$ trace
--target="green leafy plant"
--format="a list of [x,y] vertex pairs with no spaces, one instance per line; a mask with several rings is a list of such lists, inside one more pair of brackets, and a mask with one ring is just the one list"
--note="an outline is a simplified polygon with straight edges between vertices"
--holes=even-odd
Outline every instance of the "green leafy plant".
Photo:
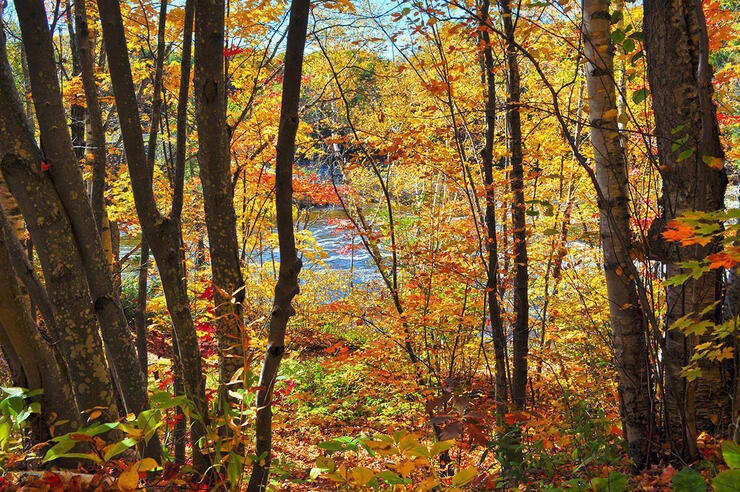
[[721,448],[723,457],[725,461],[730,469],[720,473],[712,479],[712,484],[716,492],[732,492],[737,491],[740,487],[740,445],[731,441],[724,441]]
[[41,394],[43,390],[39,389],[31,391],[23,388],[15,387],[2,387],[0,390],[2,393],[0,400],[0,454],[4,455],[13,447],[19,444],[19,440],[13,438],[20,435],[29,425],[28,419],[34,414],[40,413],[40,404],[37,402],[29,402],[30,398]]

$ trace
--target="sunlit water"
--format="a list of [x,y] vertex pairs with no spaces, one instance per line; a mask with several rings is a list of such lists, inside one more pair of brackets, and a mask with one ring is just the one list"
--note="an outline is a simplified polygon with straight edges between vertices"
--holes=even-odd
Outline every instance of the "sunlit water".
[[[328,270],[340,271],[351,275],[355,283],[362,282],[379,278],[377,268],[371,257],[364,248],[360,239],[357,235],[352,233],[352,229],[343,211],[338,209],[320,209],[310,211],[307,222],[304,216],[299,217],[298,230],[306,229],[310,232],[316,242],[316,246],[322,250],[327,256],[321,261],[313,261],[303,258],[304,269],[320,272]],[[252,251],[248,259],[251,263],[261,265],[268,264],[273,261],[279,262],[280,258],[279,251],[277,247],[272,250],[266,248],[260,251]],[[123,234],[121,238],[121,249],[120,254],[122,258],[139,244],[139,238]],[[134,268],[130,267],[124,270],[123,276],[135,275],[138,259],[138,253],[128,260],[133,263]]]

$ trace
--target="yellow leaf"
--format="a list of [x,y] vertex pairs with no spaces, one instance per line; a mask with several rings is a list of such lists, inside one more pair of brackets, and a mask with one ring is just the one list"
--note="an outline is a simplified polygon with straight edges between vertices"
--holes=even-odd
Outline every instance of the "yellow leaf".
[[143,458],[138,464],[138,471],[148,471],[158,467],[158,463],[152,458]]
[[478,472],[477,468],[473,466],[470,466],[458,472],[452,479],[452,484],[456,486],[461,486],[466,484],[473,480],[476,476]]
[[703,162],[713,169],[720,170],[724,169],[724,161],[721,157],[706,156],[702,157]]
[[135,463],[124,471],[119,477],[117,482],[117,486],[120,492],[129,492],[135,490],[138,486],[139,482],[138,467],[138,463]]
[[374,474],[373,470],[366,467],[356,467],[349,470],[349,477],[352,482],[358,485],[363,486],[369,482],[373,478]]
[[603,113],[602,118],[603,119],[609,119],[614,118],[618,116],[618,110],[616,109],[611,109]]

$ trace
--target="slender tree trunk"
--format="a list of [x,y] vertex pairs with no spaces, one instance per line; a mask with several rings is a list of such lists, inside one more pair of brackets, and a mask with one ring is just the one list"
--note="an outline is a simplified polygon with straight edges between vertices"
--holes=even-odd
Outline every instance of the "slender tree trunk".
[[[183,204],[184,184],[187,138],[188,138],[187,116],[191,67],[191,49],[193,33],[194,7],[194,0],[187,0],[185,6],[183,41],[183,49],[181,59],[181,68],[176,121],[176,130],[175,173],[171,216],[176,225],[181,246],[179,250],[183,284],[187,285],[187,267],[185,259],[181,228],[181,216]],[[178,407],[177,412],[178,419],[173,430],[175,463],[185,464],[186,419],[182,409]],[[177,338],[173,330],[172,338],[175,368],[173,382],[173,391],[176,396],[183,394],[183,377],[179,358],[180,350],[177,342]]]
[[[200,471],[205,471],[209,465],[209,458],[201,452],[196,442],[205,435],[205,426],[208,421],[208,408],[205,393],[205,379],[199,347],[190,309],[184,269],[179,213],[166,217],[159,212],[153,195],[152,178],[141,133],[140,117],[132,77],[119,0],[99,0],[98,4],[111,77],[130,172],[135,203],[141,226],[157,264],[168,308],[175,332],[186,395],[194,402],[201,418],[192,420],[191,433],[194,466]],[[180,99],[180,104],[186,104],[187,98]],[[185,46],[190,46],[186,36]],[[186,34],[190,28],[186,23]]]
[[626,263],[630,261],[630,216],[628,190],[627,165],[618,132],[613,56],[614,52],[610,34],[610,0],[583,0],[583,32],[586,61],[586,76],[589,98],[591,135],[594,151],[595,173],[605,200],[600,204],[600,226],[615,362],[618,373],[618,387],[623,433],[636,468],[641,469],[647,464],[652,417],[652,407],[645,321],[640,307],[635,282]]
[[88,122],[90,129],[90,135],[88,148],[93,157],[93,167],[92,190],[90,199],[94,217],[98,228],[102,230],[104,210],[105,206],[104,201],[105,177],[107,152],[105,138],[105,134],[94,75],[93,56],[85,3],[85,0],[74,0],[75,10],[75,20],[77,43],[79,54],[79,61],[86,101]]
[[128,329],[128,324],[119,299],[115,296],[110,266],[102,246],[99,232],[96,226],[90,204],[87,199],[78,161],[73,151],[71,139],[67,130],[66,119],[58,81],[56,77],[51,38],[46,21],[46,14],[42,0],[35,0],[26,2],[16,2],[16,9],[28,56],[29,68],[44,157],[48,166],[48,171],[70,221],[81,256],[83,269],[89,288],[95,314],[98,320],[111,360],[118,387],[128,412],[138,412],[149,407],[144,378],[139,369],[132,337]]
[[230,137],[226,122],[227,94],[224,61],[225,0],[197,0],[195,14],[195,41],[194,88],[198,134],[198,160],[203,191],[205,220],[208,233],[215,307],[219,362],[219,405],[222,412],[226,407],[226,386],[235,372],[243,366],[242,315],[242,304],[244,295],[236,232],[236,218],[233,201],[233,188],[231,184]]
[[260,389],[257,393],[256,455],[265,461],[255,460],[248,488],[252,492],[264,490],[267,484],[271,460],[272,428],[272,396],[275,380],[285,348],[285,334],[288,321],[295,312],[291,304],[293,297],[299,293],[298,276],[302,265],[296,251],[293,227],[292,176],[295,153],[295,139],[299,122],[299,106],[303,57],[307,30],[310,0],[292,0],[284,66],[280,122],[277,141],[275,198],[280,256],[280,268],[275,291],[274,303],[269,325],[268,343],[259,383]]
[[[70,109],[70,130],[73,148],[78,161],[82,159],[85,155],[85,108],[75,100]],[[68,33],[69,46],[72,60],[71,73],[73,77],[79,76],[81,72],[80,55],[80,48],[78,38],[75,33],[76,26],[73,25],[71,0],[66,0],[67,15],[64,15]]]
[[137,303],[135,307],[134,321],[136,332],[136,340],[139,363],[144,374],[148,373],[147,331],[147,312],[146,307],[147,301],[148,279],[149,255],[149,247],[143,235],[142,234],[140,253],[140,258],[137,287]]
[[[493,151],[495,140],[496,98],[495,76],[493,72],[495,66],[489,32],[485,29],[480,32],[483,45],[483,61],[486,102],[485,111],[486,124],[484,148],[482,158],[486,191],[486,205],[485,218],[487,234],[487,250],[488,254],[486,291],[495,360],[495,392],[497,415],[497,420],[501,425],[508,410],[508,384],[506,368],[506,342],[498,293],[498,244],[496,226],[496,203],[495,186],[493,178]],[[481,27],[485,28],[490,22],[490,0],[483,0],[481,4]]]
[[511,189],[513,194],[512,209],[512,234],[514,246],[515,275],[514,282],[513,367],[511,385],[511,396],[512,402],[517,410],[522,410],[525,404],[528,369],[529,313],[528,290],[528,265],[524,190],[522,136],[520,112],[520,77],[515,40],[515,28],[510,0],[502,0],[501,6],[506,42],[506,55],[508,72],[507,89],[507,119],[509,134],[509,145],[511,168]]
[[[723,209],[727,179],[724,168],[718,169],[709,165],[723,162],[724,154],[719,138],[715,107],[712,101],[713,87],[706,26],[701,2],[697,0],[645,0],[644,5],[644,36],[661,175],[663,180],[662,217],[654,222],[659,227],[691,210],[712,211]],[[724,421],[711,422],[713,417],[727,414],[724,407],[728,401],[729,387],[719,365],[703,360],[699,363],[703,376],[690,384],[681,374],[682,367],[688,364],[696,344],[702,342],[702,337],[686,337],[680,330],[668,328],[663,355],[665,366],[665,414],[666,432],[676,458],[691,459],[697,454],[696,436],[701,430],[713,434],[717,426],[724,427]],[[681,285],[666,287],[667,309],[665,323],[670,328],[679,318],[691,313],[699,313],[720,298],[719,277],[712,271],[696,279],[691,278]],[[678,262],[703,259],[715,250],[716,245],[679,247],[676,242],[656,247],[670,277],[683,272]],[[650,237],[659,238],[659,231],[653,230]],[[716,313],[711,311],[706,317],[714,320]]]

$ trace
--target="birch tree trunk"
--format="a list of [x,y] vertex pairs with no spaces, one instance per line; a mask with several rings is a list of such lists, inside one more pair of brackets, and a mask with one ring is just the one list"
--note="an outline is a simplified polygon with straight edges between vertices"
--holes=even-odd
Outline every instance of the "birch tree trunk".
[[586,77],[589,99],[591,138],[594,151],[595,172],[604,200],[600,202],[600,229],[615,362],[618,374],[618,389],[623,435],[629,446],[630,455],[638,469],[642,469],[647,463],[650,446],[649,438],[652,430],[652,408],[646,327],[638,298],[635,282],[627,263],[632,261],[630,257],[630,216],[628,190],[627,166],[618,131],[616,93],[613,58],[614,53],[610,33],[610,0],[583,0],[583,33],[586,63]]

